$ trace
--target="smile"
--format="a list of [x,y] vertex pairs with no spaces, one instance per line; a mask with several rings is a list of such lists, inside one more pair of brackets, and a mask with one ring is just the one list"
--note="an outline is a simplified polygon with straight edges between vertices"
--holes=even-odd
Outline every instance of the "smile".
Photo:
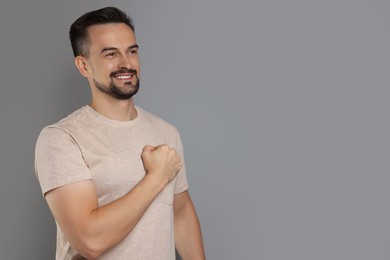
[[126,80],[130,79],[135,75],[131,74],[133,75],[120,75],[114,76],[114,78],[122,80]]

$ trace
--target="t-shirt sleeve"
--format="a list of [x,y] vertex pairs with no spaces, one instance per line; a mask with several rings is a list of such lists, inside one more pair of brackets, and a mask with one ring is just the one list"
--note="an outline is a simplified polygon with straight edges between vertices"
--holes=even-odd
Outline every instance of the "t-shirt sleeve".
[[68,132],[58,127],[51,126],[43,129],[38,137],[35,150],[35,173],[39,181],[43,196],[49,191],[62,186],[78,182],[80,181],[92,179],[90,172],[83,158],[82,153],[77,143]]
[[186,191],[188,188],[189,187],[186,174],[186,169],[185,165],[184,156],[183,145],[179,133],[178,135],[177,148],[177,152],[179,155],[181,159],[182,164],[182,168],[180,170],[178,174],[178,177],[176,182],[175,189],[174,193],[177,194]]

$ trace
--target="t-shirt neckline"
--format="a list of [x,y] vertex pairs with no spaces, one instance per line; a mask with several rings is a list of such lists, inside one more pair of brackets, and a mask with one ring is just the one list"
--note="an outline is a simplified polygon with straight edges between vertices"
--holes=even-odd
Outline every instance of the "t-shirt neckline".
[[108,118],[100,114],[91,107],[89,105],[85,105],[85,109],[88,114],[94,118],[94,119],[104,123],[107,124],[115,126],[134,126],[138,124],[141,121],[142,117],[142,109],[139,107],[135,105],[135,109],[137,113],[137,117],[136,118],[132,120],[124,121],[116,120]]

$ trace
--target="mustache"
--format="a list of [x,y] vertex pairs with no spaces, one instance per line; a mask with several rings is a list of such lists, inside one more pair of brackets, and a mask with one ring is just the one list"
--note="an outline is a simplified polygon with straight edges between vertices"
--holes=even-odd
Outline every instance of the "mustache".
[[114,77],[119,74],[130,73],[135,74],[133,75],[137,75],[137,71],[133,69],[127,69],[123,68],[123,69],[118,70],[110,73],[110,77]]

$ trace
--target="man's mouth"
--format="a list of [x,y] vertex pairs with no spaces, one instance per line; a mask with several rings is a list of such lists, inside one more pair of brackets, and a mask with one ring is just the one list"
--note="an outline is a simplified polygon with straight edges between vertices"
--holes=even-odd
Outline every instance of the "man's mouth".
[[131,70],[121,70],[113,72],[110,76],[113,78],[120,80],[130,80],[137,76],[136,75],[137,71],[135,70],[129,69]]
[[134,74],[118,74],[120,75],[115,75],[114,78],[121,80],[129,80],[133,78]]

